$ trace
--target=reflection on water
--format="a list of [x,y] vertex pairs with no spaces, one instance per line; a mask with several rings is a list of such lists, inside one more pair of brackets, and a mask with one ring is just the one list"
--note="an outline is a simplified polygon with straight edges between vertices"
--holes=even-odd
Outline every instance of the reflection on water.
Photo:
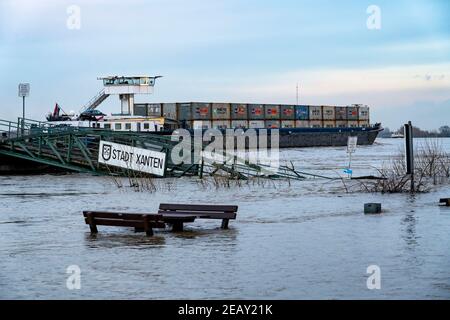
[[[155,299],[198,298],[298,299],[307,298],[335,299],[344,298],[388,299],[405,298],[450,298],[450,208],[438,207],[437,200],[450,194],[450,187],[443,187],[423,195],[346,194],[340,181],[313,180],[269,183],[264,185],[250,184],[228,189],[203,186],[191,178],[157,181],[164,188],[154,193],[134,192],[129,188],[116,189],[112,179],[75,174],[63,176],[0,177],[0,298],[60,299],[151,298]],[[102,210],[149,213],[156,212],[161,202],[235,204],[239,206],[237,221],[230,221],[230,230],[220,230],[220,220],[199,220],[186,225],[186,232],[174,233],[169,230],[155,230],[155,237],[146,237],[144,233],[135,233],[133,229],[100,226],[98,235],[91,235],[82,215],[82,210]],[[281,159],[292,159],[297,169],[328,175],[341,174],[349,161],[344,148],[314,148],[281,151]],[[380,140],[374,146],[358,148],[353,160],[354,175],[373,174],[373,166],[379,166],[397,152],[402,140]],[[374,264],[380,266],[382,274],[382,290],[371,291],[366,288],[366,268]],[[66,268],[77,264],[82,272],[82,290],[72,292],[66,288]],[[383,215],[364,216],[363,207],[365,202],[382,202]],[[444,140],[444,146],[450,150],[450,140]]]

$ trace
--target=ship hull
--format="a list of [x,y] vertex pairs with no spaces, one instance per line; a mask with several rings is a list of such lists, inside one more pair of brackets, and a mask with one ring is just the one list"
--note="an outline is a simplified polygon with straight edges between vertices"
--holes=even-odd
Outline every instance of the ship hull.
[[[377,137],[380,131],[382,131],[381,125],[376,125],[368,128],[364,127],[352,128],[300,128],[278,129],[240,129],[248,134],[250,130],[254,130],[258,137],[257,145],[252,144],[249,139],[245,139],[245,148],[250,149],[264,145],[264,147],[271,147],[273,140],[272,136],[275,132],[279,135],[278,148],[296,148],[319,147],[328,147],[347,146],[349,137],[358,137],[357,141],[358,145],[372,145]],[[193,138],[198,130],[190,130]],[[239,146],[238,138],[235,137],[234,145]],[[225,137],[226,130],[220,130]],[[224,148],[226,148],[226,139],[224,139]],[[204,134],[207,130],[201,130]]]
[[323,147],[346,146],[348,142],[348,138],[352,136],[358,137],[358,145],[372,145],[377,137],[380,130],[379,128],[346,128],[344,129],[316,129],[290,130],[287,132],[280,131],[280,137],[279,144],[280,148],[293,148],[316,147]]

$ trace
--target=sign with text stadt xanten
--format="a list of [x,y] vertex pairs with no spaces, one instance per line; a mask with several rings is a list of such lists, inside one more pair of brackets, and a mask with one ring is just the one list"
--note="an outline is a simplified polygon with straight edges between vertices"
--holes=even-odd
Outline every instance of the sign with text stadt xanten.
[[166,154],[161,152],[128,146],[128,145],[119,144],[106,141],[100,141],[98,162],[105,165],[119,167],[135,171],[143,172],[159,176],[165,176]]

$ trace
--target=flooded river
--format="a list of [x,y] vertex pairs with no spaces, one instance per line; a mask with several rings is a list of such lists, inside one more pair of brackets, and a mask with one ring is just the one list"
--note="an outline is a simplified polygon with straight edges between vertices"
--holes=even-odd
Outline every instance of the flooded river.
[[[359,193],[347,194],[338,183],[320,179],[245,185],[238,187],[216,189],[213,184],[200,185],[195,179],[161,180],[157,192],[135,192],[129,188],[118,189],[110,178],[74,174],[54,176],[50,175],[0,177],[0,299],[186,299],[450,299],[450,208],[438,207],[439,197],[450,197],[450,186],[440,186],[427,193],[414,196],[403,194],[388,195]],[[152,238],[125,228],[99,227],[99,235],[91,236],[82,216],[82,210],[119,210],[133,212],[156,212],[161,202],[235,204],[239,206],[237,221],[230,221],[230,230],[219,230],[220,222],[199,220],[186,226],[186,232],[157,231]],[[293,160],[297,169],[332,176],[342,172],[349,161],[344,147],[283,150],[280,158]],[[370,174],[402,148],[402,140],[378,139],[374,146],[359,147],[353,159],[354,175]],[[369,290],[367,286],[367,267],[379,266],[381,285],[380,290]],[[66,286],[68,266],[78,266],[81,272],[79,289],[71,290]],[[381,216],[367,216],[362,213],[365,202],[382,202],[384,211]],[[441,139],[442,147],[450,151],[450,139]]]

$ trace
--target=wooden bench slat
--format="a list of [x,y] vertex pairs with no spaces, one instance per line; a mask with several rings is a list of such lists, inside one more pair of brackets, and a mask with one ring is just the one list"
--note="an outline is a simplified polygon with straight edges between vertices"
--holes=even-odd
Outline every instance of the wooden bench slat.
[[[95,218],[94,221],[95,225],[108,226],[130,227],[132,227],[140,229],[144,229],[144,221],[125,220],[111,219]],[[165,228],[165,223],[163,222],[156,222],[151,221],[149,224],[151,228]],[[90,224],[87,218],[85,220],[86,224]]]
[[238,210],[238,206],[226,205],[203,205],[181,204],[172,204],[162,203],[159,207],[160,210],[164,210],[175,211],[179,210],[186,211],[216,211],[231,212],[235,212]]
[[212,212],[199,212],[177,211],[159,211],[159,212],[164,218],[169,217],[175,217],[179,216],[188,217],[194,217],[206,219],[236,219],[236,213]]
[[181,222],[186,223],[190,222],[194,222],[196,218],[197,217],[191,217],[193,216],[188,217],[182,216],[183,217],[174,216],[171,216],[164,218],[164,222],[168,223]]
[[143,216],[148,216],[150,221],[161,221],[163,217],[159,214],[137,213],[126,213],[114,212],[94,211],[84,211],[83,214],[86,218],[88,213],[91,213],[94,218],[116,219],[129,220],[143,220]]

